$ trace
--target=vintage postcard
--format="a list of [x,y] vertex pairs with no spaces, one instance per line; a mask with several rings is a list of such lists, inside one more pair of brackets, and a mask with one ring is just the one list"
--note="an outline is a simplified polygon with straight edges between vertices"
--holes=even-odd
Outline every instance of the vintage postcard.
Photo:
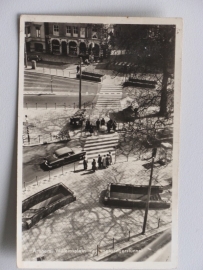
[[177,267],[178,225],[178,182],[180,107],[182,40],[182,19],[172,18],[147,18],[21,15],[20,20],[18,125],[18,162],[17,231],[17,262],[19,268],[114,269],[170,269]]

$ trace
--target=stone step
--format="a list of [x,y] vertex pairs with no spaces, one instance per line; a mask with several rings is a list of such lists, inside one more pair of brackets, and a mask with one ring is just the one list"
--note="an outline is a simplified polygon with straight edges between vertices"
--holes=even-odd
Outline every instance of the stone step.
[[113,142],[114,142],[119,139],[118,137],[114,137],[108,138],[109,137],[105,138],[97,138],[99,139],[86,140],[85,146],[87,143],[87,145],[96,143],[105,142],[110,142],[108,143]]
[[96,147],[100,147],[105,145],[108,146],[114,145],[118,144],[118,139],[114,139],[116,140],[112,140],[111,142],[107,141],[102,142],[102,141],[93,142],[85,144],[84,149],[94,149]]
[[98,151],[100,149],[105,149],[110,147],[114,147],[118,145],[118,142],[111,144],[103,144],[92,147],[88,147],[88,146],[84,148],[84,152],[85,151],[88,153],[92,151]]
[[94,137],[88,137],[88,138],[85,143],[89,143],[95,141],[101,141],[99,140],[106,141],[104,140],[108,141],[112,139],[112,140],[119,139],[118,133],[114,133],[110,134],[98,135],[99,136],[95,135]]
[[97,149],[90,150],[86,150],[86,154],[88,157],[89,154],[93,154],[98,153],[99,154],[107,151],[108,152],[114,151],[114,150],[113,146],[109,146],[106,148],[102,147],[101,149],[101,147]]

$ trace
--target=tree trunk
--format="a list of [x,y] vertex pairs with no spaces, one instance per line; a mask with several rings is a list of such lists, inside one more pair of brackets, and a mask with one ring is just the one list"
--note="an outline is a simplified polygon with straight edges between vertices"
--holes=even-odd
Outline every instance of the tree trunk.
[[167,113],[167,86],[169,75],[168,71],[167,73],[167,68],[165,68],[164,67],[163,72],[162,88],[161,92],[160,109],[159,113],[161,116],[165,116]]

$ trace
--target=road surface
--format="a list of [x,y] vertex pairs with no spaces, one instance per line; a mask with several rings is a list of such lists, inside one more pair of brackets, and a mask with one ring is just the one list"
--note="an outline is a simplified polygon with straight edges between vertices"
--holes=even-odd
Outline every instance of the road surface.
[[[24,98],[24,108],[51,108],[64,106],[71,107],[78,106],[79,100],[78,101],[79,89],[79,81],[75,79],[66,78],[31,72],[25,70],[24,89],[25,93]],[[97,94],[101,87],[101,84],[93,82],[82,81],[82,87],[81,91],[82,95],[82,105],[90,105],[96,102],[97,98]]]
[[[73,108],[73,107],[77,108],[78,106],[79,100],[78,96],[74,96],[56,95],[27,95],[25,96],[24,97],[24,108],[45,108],[43,109],[50,108],[58,108],[65,107],[69,107]],[[90,106],[94,105],[96,103],[97,97],[96,95],[82,95],[82,102],[81,100],[82,107],[89,105]]]
[[[29,92],[34,92],[32,91],[41,92],[48,93],[52,92],[56,94],[59,92],[78,93],[79,89],[79,80],[75,79],[73,79],[51,75],[26,71],[25,70],[24,83],[24,91]],[[89,94],[96,94],[101,87],[100,83],[86,81],[82,80],[82,93],[84,94],[88,93]]]

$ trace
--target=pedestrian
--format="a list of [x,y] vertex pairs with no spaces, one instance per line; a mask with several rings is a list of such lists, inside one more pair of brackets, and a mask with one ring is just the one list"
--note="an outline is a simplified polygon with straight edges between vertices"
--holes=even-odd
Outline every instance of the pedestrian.
[[83,161],[84,169],[85,170],[87,170],[88,161],[85,156]]
[[102,159],[100,155],[98,155],[98,165],[99,169],[101,169],[102,163]]
[[100,126],[100,121],[99,118],[96,122],[96,125],[98,131]]
[[27,125],[28,123],[28,117],[29,116],[25,115],[25,121]]
[[90,127],[90,123],[89,119],[87,119],[85,128],[87,132],[88,130],[89,132]]
[[106,168],[106,155],[104,155],[103,160],[103,168]]
[[30,145],[30,137],[28,132],[28,142]]
[[106,166],[107,168],[110,164],[109,163],[109,155],[107,153],[106,160]]
[[89,129],[90,135],[91,137],[94,131],[93,126],[92,124],[91,124]]
[[104,126],[105,124],[105,119],[103,117],[101,120],[101,126]]
[[78,64],[76,68],[77,72],[78,74],[80,70],[80,69],[79,65]]
[[109,120],[107,123],[107,128],[109,134],[110,132],[111,126]]
[[92,165],[92,169],[94,173],[96,169],[96,162],[94,158],[93,160]]
[[110,166],[112,163],[112,157],[111,152],[109,152],[109,156]]
[[115,133],[116,129],[117,124],[115,120],[114,119],[112,126]]

